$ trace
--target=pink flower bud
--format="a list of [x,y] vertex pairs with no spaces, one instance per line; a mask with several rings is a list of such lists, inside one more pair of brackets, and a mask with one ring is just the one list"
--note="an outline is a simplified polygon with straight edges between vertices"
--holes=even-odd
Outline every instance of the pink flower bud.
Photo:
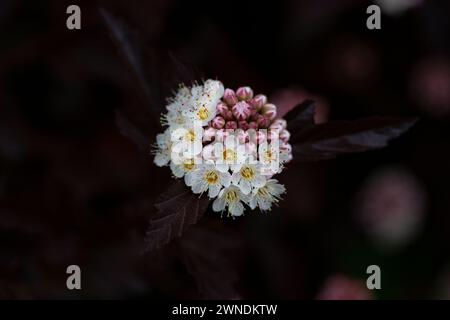
[[250,114],[249,118],[254,116],[258,114],[258,112],[256,108],[254,106],[250,105]]
[[214,158],[214,145],[212,144],[207,144],[209,145],[205,145],[202,150],[202,155],[205,160],[210,160]]
[[275,123],[275,122],[271,124],[269,128],[272,130],[276,130],[280,132],[284,129],[283,128],[281,124],[277,123]]
[[282,142],[280,145],[280,151],[285,152],[290,154],[292,151],[292,146],[288,143]]
[[224,92],[223,100],[227,103],[230,107],[235,105],[238,101],[238,99],[235,93],[232,89],[228,89],[228,87]]
[[262,106],[266,104],[267,102],[267,98],[265,95],[259,94],[254,97],[254,98],[250,100],[250,104],[258,111],[262,108]]
[[216,116],[211,122],[213,128],[217,129],[221,129],[223,128],[225,124],[225,120],[224,118],[220,116]]
[[257,120],[256,122],[258,126],[258,128],[268,128],[270,124],[270,120],[267,118],[263,116],[259,115]]
[[256,122],[252,121],[248,123],[248,129],[256,129],[254,130],[258,129],[258,126]]
[[247,130],[248,129],[248,125],[249,125],[247,121],[243,120],[245,121],[239,121],[238,126],[240,128],[244,130]]
[[251,112],[251,108],[246,102],[242,101],[239,101],[232,109],[233,115],[239,120],[245,120],[250,116]]
[[233,114],[231,110],[228,110],[225,116],[224,115],[225,120],[233,120],[234,118]]
[[274,125],[276,125],[280,127],[282,129],[286,129],[287,125],[287,124],[286,120],[282,119],[277,119],[272,123],[271,128]]
[[216,131],[216,135],[215,139],[218,141],[225,141],[225,140],[230,134],[230,133],[223,129]]
[[225,128],[228,129],[237,129],[237,125],[236,121],[227,121],[225,125]]
[[253,92],[251,88],[247,86],[248,87],[241,87],[237,89],[236,94],[240,101],[241,100],[247,101],[253,98]]
[[277,114],[277,109],[275,105],[273,104],[268,103],[263,106],[261,110],[261,113],[265,116],[270,120],[276,119],[275,118]]
[[261,115],[261,113],[260,115],[257,111],[256,113],[253,114],[252,112],[250,116],[247,120],[249,121],[253,121],[256,122]]
[[216,134],[216,129],[212,128],[213,127],[208,127],[208,128],[204,130],[203,137],[203,141],[205,142],[212,141]]
[[278,130],[270,129],[269,128],[268,135],[268,139],[272,141],[275,140],[279,140],[280,138],[280,132]]
[[221,102],[218,102],[216,109],[218,114],[223,115],[221,116],[225,116],[228,112],[229,111],[230,111],[228,107],[224,102],[220,101]]
[[260,144],[267,141],[267,135],[262,131],[258,131],[256,137],[257,143]]
[[237,138],[239,143],[244,143],[248,141],[248,133],[242,129],[238,129],[236,133]]
[[292,160],[293,156],[292,155],[292,147],[289,143],[281,142],[280,147],[280,161],[284,162],[288,162]]
[[247,154],[256,155],[257,151],[257,147],[256,144],[252,143],[253,142],[249,142],[245,144],[245,149]]
[[280,136],[279,136],[282,141],[287,142],[289,140],[290,136],[290,135],[289,131],[285,130],[283,130],[280,132]]

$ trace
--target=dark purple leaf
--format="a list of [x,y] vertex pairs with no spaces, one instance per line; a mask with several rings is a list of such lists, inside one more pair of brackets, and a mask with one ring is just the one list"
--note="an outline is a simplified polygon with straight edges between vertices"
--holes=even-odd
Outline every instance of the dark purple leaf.
[[287,127],[290,132],[295,132],[296,133],[307,128],[312,125],[314,125],[315,105],[314,101],[310,100],[306,100],[299,104],[288,112],[283,118],[287,121]]
[[170,242],[173,238],[181,236],[187,227],[196,223],[203,215],[209,204],[209,199],[205,196],[200,197],[199,195],[193,194],[191,190],[186,187],[184,183],[176,180],[156,201],[155,205],[156,213],[151,217],[148,229],[146,235],[146,247],[145,251],[149,251],[154,250]]
[[[107,27],[121,54],[137,81],[142,92],[150,106],[158,116],[159,116],[164,98],[159,94],[158,71],[158,64],[154,53],[151,57],[147,57],[148,60],[152,61],[151,66],[146,65],[144,66],[142,59],[142,54],[136,32],[131,31],[123,22],[117,19],[103,8],[101,8],[100,13]],[[143,71],[148,69],[151,73],[149,78]]]
[[[180,246],[182,250],[182,259],[189,273],[194,278],[202,298],[211,299],[235,299],[240,297],[236,289],[236,284],[238,280],[238,274],[234,264],[234,258],[239,255],[242,247],[241,239],[234,228],[229,228],[214,217],[211,222],[206,219],[199,224],[189,230],[180,242]],[[204,221],[210,223],[204,225]]]
[[133,31],[121,21],[120,21],[104,9],[99,10],[121,54],[138,82],[138,84],[153,111],[158,115],[163,111],[163,106],[165,105],[166,97],[170,96],[180,83],[184,83],[188,85],[201,78],[200,73],[193,68],[184,63],[172,52],[162,52],[152,47],[142,45],[137,33]]
[[203,78],[203,76],[195,67],[191,65],[181,61],[179,57],[177,57],[175,53],[169,51],[169,60],[171,75],[169,78],[172,78],[170,82],[172,83],[170,87],[172,91],[178,84],[183,83],[189,85]]
[[293,147],[293,161],[316,161],[334,158],[340,154],[362,152],[381,148],[386,146],[389,140],[396,138],[405,132],[415,124],[416,119],[387,118],[379,117],[374,117],[353,121],[339,121],[316,125],[298,133],[292,132],[293,136],[290,142]]
[[116,123],[119,128],[121,134],[128,138],[138,146],[140,150],[149,153],[151,146],[149,136],[143,133],[143,130],[138,129],[133,123],[118,111],[116,111]]

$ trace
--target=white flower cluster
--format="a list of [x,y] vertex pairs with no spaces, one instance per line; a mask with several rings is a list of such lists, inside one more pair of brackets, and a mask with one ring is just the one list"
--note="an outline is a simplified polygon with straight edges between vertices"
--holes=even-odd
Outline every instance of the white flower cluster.
[[[169,166],[175,178],[183,178],[186,185],[190,187],[195,194],[207,193],[208,197],[215,199],[212,207],[215,212],[223,212],[227,209],[228,215],[239,216],[243,214],[246,205],[253,209],[257,207],[263,211],[270,210],[273,203],[277,203],[286,188],[271,176],[282,171],[284,163],[291,159],[291,149],[286,139],[279,141],[280,132],[289,138],[284,119],[274,119],[274,108],[257,107],[261,102],[261,95],[254,97],[249,87],[244,87],[246,95],[234,95],[241,109],[237,110],[240,122],[236,120],[230,111],[227,118],[219,114],[229,111],[223,99],[225,90],[221,82],[207,79],[202,85],[196,84],[191,87],[181,86],[175,96],[168,101],[167,112],[162,117],[162,123],[166,128],[164,132],[157,135],[154,153],[154,163],[159,166]],[[252,128],[252,118],[266,128],[256,130]],[[249,110],[248,117],[243,122],[242,109]],[[265,109],[270,110],[270,119],[263,118]],[[224,128],[217,130],[217,123]],[[232,89],[227,89],[228,98]]]

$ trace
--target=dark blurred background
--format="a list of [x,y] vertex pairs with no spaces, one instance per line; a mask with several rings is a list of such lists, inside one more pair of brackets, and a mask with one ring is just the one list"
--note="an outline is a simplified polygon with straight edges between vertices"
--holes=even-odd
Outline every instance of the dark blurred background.
[[[397,299],[450,298],[450,144],[450,113],[449,2],[445,0],[379,0],[382,30],[366,29],[366,9],[373,1],[300,0],[232,2],[154,0],[150,1],[36,1],[1,0],[0,10],[0,299],[96,298],[158,298]],[[279,178],[288,191],[278,209],[266,214],[250,213],[239,219],[223,219],[210,212],[179,239],[156,252],[141,254],[145,230],[152,213],[152,202],[171,181],[169,170],[155,167],[150,154],[141,151],[130,141],[121,135],[115,123],[115,110],[136,110],[147,107],[135,89],[138,85],[125,66],[98,11],[101,6],[135,30],[144,46],[172,53],[202,72],[205,78],[217,78],[230,88],[249,84],[257,93],[265,93],[281,108],[289,108],[305,98],[317,100],[317,121],[360,118],[373,115],[421,118],[417,126],[382,150],[340,157],[331,161],[290,165]],[[73,263],[82,268],[82,291],[66,289],[66,268]],[[374,264],[380,266],[382,290],[368,291],[365,286],[367,266]],[[71,4],[80,5],[82,30],[66,29],[66,7]]]

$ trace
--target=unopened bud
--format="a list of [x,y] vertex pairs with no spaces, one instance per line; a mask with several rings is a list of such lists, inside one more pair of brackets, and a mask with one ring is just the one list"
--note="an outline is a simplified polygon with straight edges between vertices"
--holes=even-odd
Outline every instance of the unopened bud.
[[264,131],[258,130],[260,131],[257,131],[256,139],[258,144],[260,144],[266,142],[267,142],[267,137],[266,133],[262,132]]
[[253,92],[251,88],[247,86],[245,87],[241,87],[237,89],[236,94],[240,101],[241,100],[247,101],[253,98]]
[[227,123],[226,121],[225,128],[228,129],[237,129],[237,123],[234,121],[228,121]]
[[272,141],[277,140],[281,139],[280,138],[280,132],[278,130],[270,129],[269,128],[268,135],[268,139]]
[[221,102],[218,102],[216,109],[218,114],[223,115],[221,116],[225,116],[226,115],[228,111],[230,111],[228,107],[224,102],[220,101]]
[[227,104],[231,107],[235,105],[238,101],[238,99],[235,93],[232,89],[225,89],[223,99],[226,103]]
[[256,154],[257,150],[257,146],[253,142],[249,142],[245,144],[246,150],[247,153],[250,154]]
[[240,143],[244,143],[248,141],[248,133],[242,129],[237,129],[236,134],[237,138],[239,142]]
[[205,142],[212,141],[216,134],[216,129],[212,128],[213,127],[208,127],[208,128],[204,130],[203,137],[203,141]]
[[285,142],[287,142],[289,140],[290,136],[290,135],[289,131],[285,130],[283,130],[279,133],[281,134],[279,135],[281,140]]
[[207,144],[209,145],[205,145],[202,150],[202,155],[205,160],[210,160],[214,158],[214,145],[212,144]]
[[250,116],[251,112],[251,108],[248,103],[247,103],[243,101],[239,101],[232,109],[233,114],[237,120],[245,120]]
[[246,130],[248,129],[248,125],[249,125],[247,121],[243,120],[244,121],[239,121],[238,126],[241,129]]
[[285,119],[277,119],[272,123],[271,127],[275,125],[278,127],[280,127],[282,129],[286,129],[287,125],[287,123]]
[[258,128],[268,128],[270,124],[270,120],[266,117],[261,115],[259,115],[257,120],[256,122],[258,126]]
[[250,104],[258,111],[267,103],[267,98],[265,95],[259,94],[254,97],[254,98],[250,100]]
[[261,110],[261,113],[270,120],[276,119],[275,118],[277,114],[277,109],[275,105],[273,104],[268,103],[263,106]]
[[258,126],[256,122],[252,121],[248,123],[248,129],[256,129],[254,130],[258,129]]
[[284,143],[284,142],[280,144],[280,151],[282,151],[290,154],[292,151],[292,146],[288,143]]
[[230,133],[223,129],[219,130],[217,130],[216,133],[215,139],[218,141],[222,142],[226,140],[225,139],[230,135]]
[[225,124],[225,120],[224,118],[220,116],[216,116],[211,122],[213,128],[217,129],[221,129],[223,128]]

